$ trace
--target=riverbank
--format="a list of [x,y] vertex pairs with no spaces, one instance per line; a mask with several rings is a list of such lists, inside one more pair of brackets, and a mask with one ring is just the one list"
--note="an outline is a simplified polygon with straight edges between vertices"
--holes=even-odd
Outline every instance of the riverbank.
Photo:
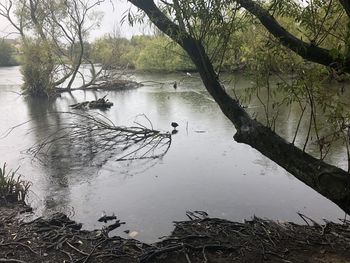
[[[0,206],[0,262],[76,262],[144,262],[176,262],[183,263],[206,262],[318,262],[332,262],[336,263],[349,262],[350,256],[350,221],[344,221],[342,225],[328,222],[324,225],[312,224],[303,226],[292,223],[280,223],[257,218],[243,223],[233,222],[222,219],[193,217],[191,221],[176,222],[174,231],[171,235],[154,244],[145,244],[133,239],[125,239],[116,236],[108,237],[108,227],[102,230],[88,231],[81,230],[82,225],[71,220],[65,214],[55,214],[48,218],[38,218],[29,222],[23,222],[22,217],[31,210],[26,206],[18,204],[13,205]],[[312,220],[305,218],[311,224]]]

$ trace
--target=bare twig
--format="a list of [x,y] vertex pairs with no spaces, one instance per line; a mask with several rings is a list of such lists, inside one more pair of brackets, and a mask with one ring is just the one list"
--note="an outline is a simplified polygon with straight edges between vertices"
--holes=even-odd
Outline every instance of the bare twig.
[[13,259],[0,258],[0,262],[7,262],[22,263],[26,263],[26,262],[21,260]]

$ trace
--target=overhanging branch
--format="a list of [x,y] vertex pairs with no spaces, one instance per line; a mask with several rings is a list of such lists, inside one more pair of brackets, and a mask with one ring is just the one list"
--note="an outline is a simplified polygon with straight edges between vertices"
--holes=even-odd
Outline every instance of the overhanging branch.
[[[343,62],[338,59],[333,57],[330,51],[328,50],[303,41],[295,36],[289,32],[282,26],[278,23],[276,19],[266,10],[252,0],[236,0],[240,5],[257,18],[258,18],[262,25],[285,46],[292,50],[303,58],[309,61],[317,63],[326,66],[338,65],[336,63]],[[350,73],[350,62],[343,63],[343,70]]]
[[[133,4],[145,12],[152,22],[162,31],[182,46],[195,64],[200,74],[204,84],[207,90],[217,103],[222,111],[226,116],[233,123],[237,130],[235,137],[236,141],[247,144],[259,151],[292,174],[297,178],[324,196],[331,200],[348,213],[350,213],[350,178],[348,173],[341,169],[317,159],[304,152],[278,135],[270,129],[259,122],[251,118],[247,112],[239,105],[239,102],[230,97],[223,88],[213,68],[213,66],[203,46],[200,42],[184,32],[161,12],[152,0],[128,0]],[[322,54],[328,55],[326,49],[319,52],[319,48],[315,47],[306,49],[302,51],[305,56],[314,56]],[[276,30],[276,34],[284,34],[288,33],[275,22]],[[295,41],[302,48],[305,44],[290,36],[290,41]],[[260,6],[254,4],[249,8],[256,8]],[[252,3],[251,1],[245,0],[237,0],[240,1]],[[328,56],[324,61],[327,65]],[[268,17],[266,21],[272,21]]]

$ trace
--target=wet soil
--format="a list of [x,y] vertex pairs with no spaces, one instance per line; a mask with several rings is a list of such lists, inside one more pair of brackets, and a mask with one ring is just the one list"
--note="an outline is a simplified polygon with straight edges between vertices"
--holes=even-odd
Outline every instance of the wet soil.
[[306,225],[297,225],[293,223],[281,223],[257,218],[241,223],[214,218],[204,218],[200,215],[192,216],[190,221],[175,222],[175,228],[171,236],[163,237],[159,242],[152,244],[145,244],[133,239],[125,239],[116,236],[112,237],[108,236],[109,228],[92,231],[81,230],[81,224],[71,220],[65,215],[60,213],[52,215],[48,218],[38,218],[29,222],[23,221],[23,216],[31,210],[26,205],[0,205],[0,262],[72,262],[76,263],[97,262],[164,262],[175,263],[216,262],[220,263],[235,262],[299,262],[340,263],[350,262],[350,222],[345,220],[340,224],[329,222],[320,225],[305,216],[300,215],[305,221]]

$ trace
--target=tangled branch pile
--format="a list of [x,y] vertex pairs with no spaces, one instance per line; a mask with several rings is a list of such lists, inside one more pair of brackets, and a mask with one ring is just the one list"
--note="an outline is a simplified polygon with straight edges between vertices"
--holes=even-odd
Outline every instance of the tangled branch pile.
[[[176,222],[176,228],[170,236],[157,243],[145,244],[133,239],[124,239],[120,237],[109,235],[106,229],[90,231],[81,230],[81,224],[74,222],[63,214],[55,214],[47,218],[39,218],[27,223],[22,222],[14,216],[13,210],[7,210],[0,206],[0,232],[3,233],[0,243],[0,262],[24,262],[28,263],[37,262],[84,262],[107,263],[111,262],[130,263],[164,262],[169,263],[199,263],[218,262],[223,263],[264,262],[268,263],[337,262],[347,262],[350,257],[349,231],[350,221],[344,220],[342,224],[327,222],[321,226],[311,220],[312,225],[298,225],[291,223],[280,223],[258,218],[242,223],[214,218],[208,218],[200,219],[192,213],[190,217],[196,218],[190,221]],[[23,209],[18,207],[19,212]]]
[[140,258],[140,263],[153,262],[275,262],[283,262],[287,263],[298,262],[348,262],[349,256],[350,222],[342,219],[342,224],[325,221],[325,224],[319,224],[306,216],[299,214],[308,225],[299,225],[289,222],[281,223],[255,217],[251,220],[243,223],[214,218],[203,218],[195,217],[190,221],[175,222],[176,227],[171,236],[158,243],[144,252]]
[[160,158],[166,154],[171,144],[171,133],[154,130],[150,122],[151,129],[138,123],[132,127],[116,126],[112,121],[100,114],[95,115],[84,113],[79,113],[63,112],[62,114],[67,116],[66,120],[60,123],[55,126],[55,131],[40,142],[31,147],[26,152],[45,163],[51,160],[57,160],[58,157],[62,163],[66,160],[73,161],[79,164],[84,164],[94,162],[95,165],[101,165],[111,158],[116,158],[116,161],[147,159],[153,159]]
[[[0,230],[3,234],[0,243],[0,262],[17,262],[21,263],[38,262],[82,262],[94,262],[98,263],[115,262],[127,263],[138,262],[137,258],[148,245],[132,239],[126,240],[119,237],[109,237],[107,233],[103,230],[85,231],[81,229],[82,225],[73,221],[63,214],[58,213],[50,216],[49,218],[38,218],[30,222],[22,222],[17,218],[15,220],[16,211],[6,210],[0,206],[0,220],[4,223],[0,226]],[[17,207],[18,212],[21,213],[23,208]]]

